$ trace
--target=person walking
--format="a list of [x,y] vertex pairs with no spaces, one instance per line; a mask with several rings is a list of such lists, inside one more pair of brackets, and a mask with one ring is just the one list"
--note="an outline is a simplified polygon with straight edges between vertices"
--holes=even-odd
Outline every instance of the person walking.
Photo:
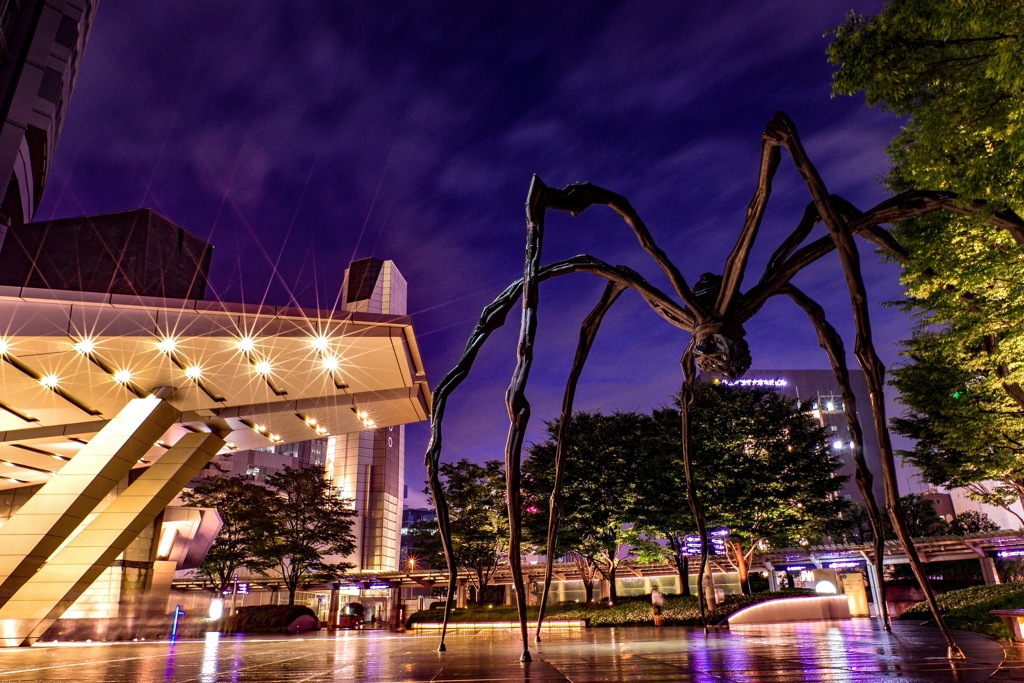
[[654,588],[651,595],[651,611],[655,626],[659,628],[662,624],[663,618],[664,596],[657,588]]

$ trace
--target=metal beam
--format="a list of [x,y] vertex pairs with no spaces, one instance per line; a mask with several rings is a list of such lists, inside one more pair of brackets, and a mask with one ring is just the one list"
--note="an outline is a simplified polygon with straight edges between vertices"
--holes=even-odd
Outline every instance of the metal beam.
[[133,399],[86,445],[0,528],[0,606],[6,603],[16,591],[40,569],[51,555],[128,473],[137,462],[178,418],[179,412],[160,398]]
[[0,644],[8,646],[31,645],[66,611],[148,525],[152,525],[156,517],[181,490],[224,445],[223,438],[211,433],[189,433],[184,436],[58,551],[0,608]]

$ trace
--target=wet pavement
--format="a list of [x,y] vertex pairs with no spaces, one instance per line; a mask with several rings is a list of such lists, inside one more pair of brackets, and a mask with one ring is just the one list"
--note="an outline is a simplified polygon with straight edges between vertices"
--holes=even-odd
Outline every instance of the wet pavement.
[[819,681],[854,683],[894,681],[970,683],[983,680],[1024,681],[1024,652],[1019,645],[1005,646],[977,634],[957,633],[957,641],[969,659],[952,663],[945,658],[945,645],[936,629],[897,622],[891,635],[881,630],[874,619],[826,623],[738,627],[709,634],[682,628],[597,628],[553,633],[531,647],[533,663],[519,664],[520,645],[509,630],[449,633],[446,653],[436,653],[437,634],[398,634],[376,631],[289,637],[250,637],[210,635],[204,640],[98,644],[38,644],[31,648],[0,649],[0,682],[136,683],[165,682],[389,682],[410,681],[572,683],[690,681],[703,683]]

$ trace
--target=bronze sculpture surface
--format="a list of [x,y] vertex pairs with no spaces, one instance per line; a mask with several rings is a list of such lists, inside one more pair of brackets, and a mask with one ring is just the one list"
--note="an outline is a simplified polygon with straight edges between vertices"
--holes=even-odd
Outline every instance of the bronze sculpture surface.
[[[505,397],[510,420],[505,457],[510,534],[509,555],[516,593],[523,644],[522,661],[530,661],[521,557],[520,463],[523,441],[530,416],[526,388],[533,359],[540,282],[569,273],[590,273],[608,281],[602,297],[583,323],[575,357],[565,389],[557,438],[555,484],[551,497],[548,549],[556,542],[565,447],[577,383],[605,313],[627,288],[637,292],[662,319],[692,335],[682,356],[681,439],[688,500],[703,542],[698,587],[704,617],[704,577],[708,559],[707,531],[692,475],[690,413],[697,370],[735,378],[742,375],[752,363],[743,328],[771,296],[786,295],[808,314],[841,388],[846,418],[853,438],[857,485],[863,496],[875,537],[874,565],[881,576],[884,541],[880,511],[872,493],[872,477],[860,449],[863,438],[846,364],[844,343],[817,303],[790,282],[800,270],[835,250],[839,256],[853,309],[856,329],[855,353],[870,390],[872,419],[878,436],[887,512],[947,642],[950,659],[963,657],[945,625],[898,502],[895,459],[889,437],[883,392],[885,370],[874,348],[860,257],[853,237],[859,235],[895,259],[909,264],[909,255],[881,225],[939,210],[984,216],[993,226],[1009,231],[1024,244],[1024,221],[1010,213],[987,213],[984,203],[959,204],[951,193],[906,191],[862,213],[839,196],[830,195],[804,150],[792,122],[782,113],[775,115],[763,132],[758,183],[739,237],[724,266],[721,276],[705,272],[691,289],[678,269],[655,243],[643,221],[624,197],[586,182],[553,189],[534,176],[526,204],[527,229],[525,273],[485,308],[457,364],[434,389],[430,440],[425,456],[430,489],[437,511],[439,531],[451,573],[439,648],[442,652],[455,588],[455,572],[448,511],[437,471],[442,449],[442,423],[448,397],[467,376],[479,351],[492,332],[501,327],[516,301],[523,299],[516,369]],[[608,205],[634,231],[642,247],[667,276],[679,303],[648,283],[633,270],[583,255],[546,265],[541,264],[545,212],[550,208],[578,215],[593,205]],[[745,292],[740,291],[749,255],[762,220],[783,148],[788,151],[812,198],[795,229],[774,252],[761,278]],[[538,641],[552,575],[551,553],[548,562],[536,637]],[[829,234],[807,242],[813,226],[823,223]],[[885,629],[890,625],[883,594],[879,603]]]

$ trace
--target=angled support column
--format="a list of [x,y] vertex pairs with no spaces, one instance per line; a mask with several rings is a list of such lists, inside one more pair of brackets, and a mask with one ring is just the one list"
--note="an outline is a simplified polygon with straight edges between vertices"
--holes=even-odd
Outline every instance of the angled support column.
[[32,645],[74,602],[154,519],[174,497],[212,458],[224,445],[224,439],[212,433],[191,433],[185,435],[154,464],[47,561],[0,609],[0,644],[7,646]]
[[32,577],[57,549],[179,417],[178,411],[163,400],[156,398],[144,398],[131,401],[0,529],[0,606],[4,605],[21,586]]

